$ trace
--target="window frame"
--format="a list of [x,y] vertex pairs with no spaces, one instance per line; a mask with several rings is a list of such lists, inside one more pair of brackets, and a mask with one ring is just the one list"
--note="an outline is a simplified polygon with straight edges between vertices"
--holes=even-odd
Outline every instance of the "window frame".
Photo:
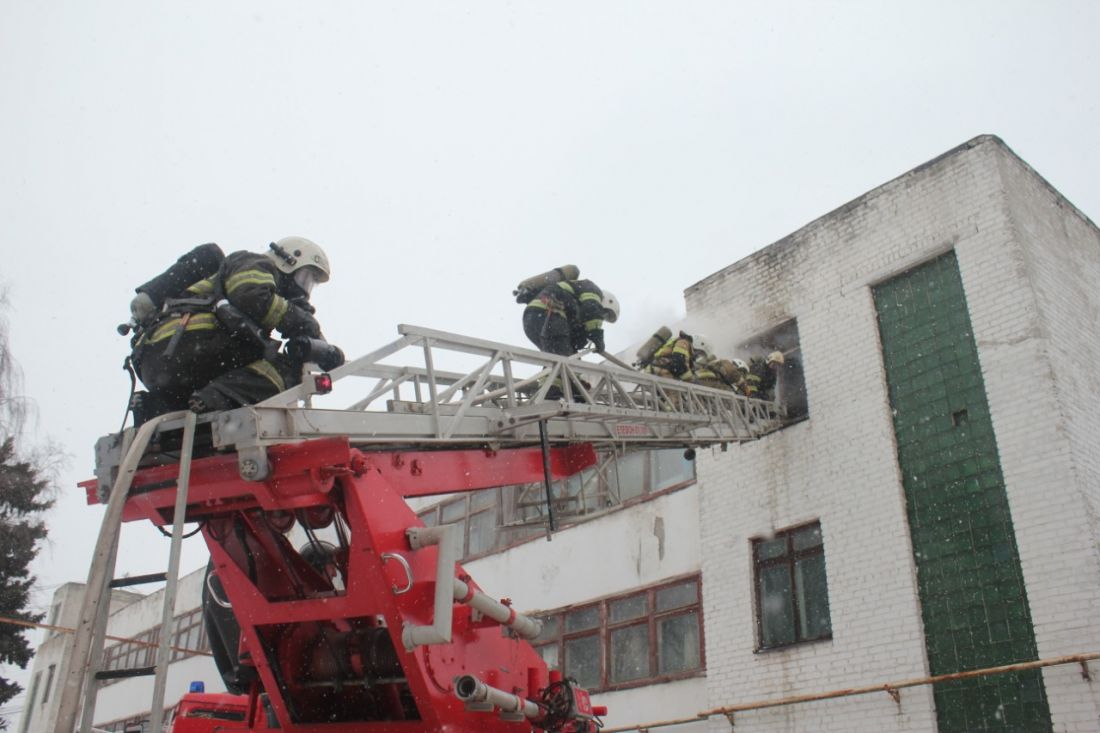
[[[701,574],[696,573],[662,581],[656,584],[596,600],[547,612],[532,614],[545,621],[552,618],[556,620],[556,631],[551,638],[540,638],[530,642],[543,657],[543,649],[554,648],[558,662],[557,668],[565,671],[566,656],[565,643],[595,636],[599,639],[600,659],[599,681],[586,689],[595,692],[606,692],[628,689],[706,675],[705,638],[705,626],[703,616],[703,587]],[[659,643],[660,625],[664,620],[695,615],[698,637],[697,665],[681,671],[662,673]],[[612,639],[614,632],[644,625],[646,629],[648,670],[642,676],[628,680],[612,681],[613,669]],[[661,590],[689,584],[695,584],[695,597],[692,602],[661,611],[657,611],[657,597]],[[644,612],[640,615],[616,621],[611,621],[611,605],[635,598],[645,598]],[[595,626],[571,631],[567,629],[565,620],[568,615],[594,608],[598,610],[598,622]]]
[[[112,671],[154,666],[159,642],[160,624],[138,633],[124,641],[120,641],[105,647],[103,654],[103,669]],[[169,664],[209,651],[210,649],[201,606],[174,616],[171,627],[172,633],[169,645]],[[107,686],[121,681],[126,678],[101,679],[100,686]],[[170,647],[176,647],[191,650],[187,652],[177,651]]]
[[[169,663],[195,656],[197,652],[205,651],[206,637],[202,608],[198,607],[175,617],[172,625],[173,631],[170,646],[192,650],[188,652],[182,652],[170,649]],[[190,643],[193,638],[194,644]]]
[[[462,515],[447,523],[462,524],[462,539],[460,558],[463,562],[504,551],[544,536],[546,527],[536,524],[525,526],[505,526],[506,522],[523,518],[523,510],[517,504],[527,485],[512,485],[473,491],[451,496],[417,512],[418,518],[427,526],[438,526],[441,522],[443,510],[464,501]],[[611,493],[608,473],[615,471],[614,482],[618,483],[618,465],[610,466],[608,471],[600,471],[594,479],[598,484],[586,501],[608,501],[607,505],[588,508],[582,513],[558,517],[561,528],[579,524],[607,513],[648,501],[695,484],[697,480],[697,468],[695,462],[691,461],[691,476],[655,489],[660,472],[658,464],[661,451],[668,451],[670,455],[680,449],[652,449],[627,455],[644,457],[641,492],[624,500]],[[492,511],[496,520],[492,538],[487,547],[476,552],[470,552],[471,518]],[[590,473],[592,468],[571,477],[554,482],[555,490],[563,497],[571,494],[564,488],[569,480]],[[475,505],[475,498],[486,492],[493,492],[493,501],[485,506]]]
[[46,705],[50,696],[52,685],[54,681],[57,664],[50,664],[48,667],[48,671],[47,680],[43,692],[41,700],[41,705]]
[[798,323],[797,317],[791,317],[739,343],[735,351],[747,362],[751,355],[761,356],[775,350],[782,351],[786,356],[786,362],[777,375],[776,390],[776,398],[789,411],[780,429],[809,419],[809,408]]
[[[820,555],[824,563],[824,538],[819,518],[774,532],[770,537],[755,537],[751,539],[751,553],[753,572],[753,592],[755,604],[756,640],[755,653],[786,649],[805,644],[832,640],[831,606],[829,602],[827,577],[825,587],[825,606],[829,614],[829,631],[823,635],[802,638],[801,630],[795,568],[798,561]],[[793,627],[793,641],[779,644],[764,645],[764,608],[761,596],[762,570],[783,565],[787,567],[791,591],[789,608]],[[815,526],[822,540],[816,546],[795,550],[793,538],[800,533]],[[761,546],[782,538],[786,542],[786,551],[781,557],[761,559],[759,553]]]

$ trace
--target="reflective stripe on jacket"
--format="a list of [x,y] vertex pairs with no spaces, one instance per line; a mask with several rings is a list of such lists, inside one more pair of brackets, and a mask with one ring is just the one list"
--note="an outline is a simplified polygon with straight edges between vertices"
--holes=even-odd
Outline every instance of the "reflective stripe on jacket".
[[670,338],[658,349],[651,361],[651,366],[671,372],[678,377],[691,370],[692,362],[692,340],[682,334]]
[[571,329],[581,336],[602,329],[604,312],[602,290],[590,280],[573,280],[555,283],[542,289],[535,298],[528,302],[527,307],[546,310],[563,316],[569,321]]

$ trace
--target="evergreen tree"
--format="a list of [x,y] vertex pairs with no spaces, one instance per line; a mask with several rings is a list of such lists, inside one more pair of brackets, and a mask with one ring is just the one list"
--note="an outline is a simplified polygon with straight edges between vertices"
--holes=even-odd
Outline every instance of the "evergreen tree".
[[[44,614],[32,612],[31,596],[35,580],[29,573],[29,568],[48,532],[41,515],[53,504],[52,488],[57,466],[42,455],[23,458],[17,448],[17,439],[22,432],[30,402],[22,395],[20,375],[9,348],[6,321],[0,316],[0,616],[31,622],[41,622]],[[25,669],[33,654],[23,627],[0,623],[0,664],[13,664]],[[22,685],[0,675],[0,707],[22,691]],[[4,293],[0,290],[0,309],[7,305]],[[8,721],[0,717],[0,731],[8,728]]]
[[[31,622],[41,622],[43,614],[30,612],[30,596],[35,580],[29,573],[29,567],[47,533],[41,514],[52,505],[49,482],[41,477],[38,468],[29,462],[17,459],[13,438],[9,437],[0,446],[0,616]],[[13,664],[25,668],[33,653],[22,627],[0,623],[0,663]],[[0,676],[0,705],[4,705],[23,689],[20,684]],[[6,721],[0,719],[0,729],[6,728]]]

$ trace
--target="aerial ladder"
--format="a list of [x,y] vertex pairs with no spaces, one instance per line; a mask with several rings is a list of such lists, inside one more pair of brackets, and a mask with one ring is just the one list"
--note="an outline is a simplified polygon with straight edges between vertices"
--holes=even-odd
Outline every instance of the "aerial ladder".
[[[605,710],[592,704],[586,691],[547,666],[529,642],[540,634],[540,622],[485,594],[458,562],[454,526],[425,527],[405,499],[515,485],[541,496],[547,532],[557,528],[555,484],[631,450],[678,448],[692,458],[696,448],[756,440],[784,423],[780,404],[636,371],[613,359],[597,363],[402,324],[396,341],[327,373],[307,364],[300,385],[259,404],[197,418],[191,413],[171,413],[97,442],[95,479],[84,484],[90,502],[106,505],[68,674],[64,680],[58,730],[90,729],[106,619],[104,606],[122,522],[145,520],[173,528],[163,618],[170,620],[183,524],[197,522],[212,556],[205,596],[240,628],[222,651],[240,671],[250,699],[248,720],[258,730],[264,710],[285,730],[299,733],[498,732],[543,731],[593,733]],[[169,634],[165,623],[155,669],[152,730],[161,724]],[[286,535],[302,531],[310,542],[297,550]]]

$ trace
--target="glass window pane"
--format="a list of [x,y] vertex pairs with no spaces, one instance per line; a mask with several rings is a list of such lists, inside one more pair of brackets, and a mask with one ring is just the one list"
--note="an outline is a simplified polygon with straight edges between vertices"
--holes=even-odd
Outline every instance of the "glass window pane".
[[538,638],[540,640],[548,640],[557,638],[560,632],[561,620],[561,615],[554,615],[540,618],[542,622],[542,630]]
[[590,688],[598,687],[601,683],[600,666],[600,642],[598,634],[575,639],[567,640],[564,645],[564,667],[563,671],[566,676],[575,678],[581,687]]
[[645,616],[647,611],[647,599],[645,595],[637,595],[626,598],[616,600],[609,602],[609,618],[611,622],[615,622],[624,621]]
[[469,520],[469,554],[478,554],[492,549],[496,536],[496,511],[488,510],[472,515]]
[[609,472],[617,478],[617,488],[619,499],[624,502],[641,495],[644,491],[644,484],[645,464],[647,457],[645,453],[636,453],[617,459],[614,472]]
[[688,582],[659,589],[656,593],[656,605],[657,611],[662,611],[694,604],[698,601],[698,587],[695,581]]
[[438,525],[438,514],[436,508],[418,515],[420,519],[424,524],[424,525],[430,527]]
[[772,540],[758,540],[755,545],[758,560],[765,560],[783,556],[787,553],[787,541],[785,536],[780,537]]
[[470,494],[471,511],[492,507],[496,507],[497,489],[493,488],[474,492]]
[[694,462],[686,459],[681,449],[655,451],[651,453],[653,470],[652,491],[657,491],[675,485],[684,483],[694,478]]
[[816,524],[802,529],[792,534],[792,540],[793,546],[796,551],[818,546],[822,544],[821,528],[819,524]]
[[451,523],[466,516],[466,502],[464,497],[463,499],[443,505],[441,509],[442,515],[442,523]]
[[606,502],[601,495],[599,474],[593,469],[587,469],[578,475],[580,481],[582,486],[581,490],[582,494],[582,505],[584,510],[590,512],[606,507]]
[[559,647],[556,643],[538,647],[536,649],[548,667],[554,669],[559,669]]
[[795,577],[799,614],[800,635],[805,639],[820,638],[831,634],[831,622],[829,610],[824,555],[817,554],[795,562]]
[[762,637],[761,642],[762,646],[769,647],[793,643],[795,641],[793,612],[792,608],[789,566],[784,564],[778,566],[759,569],[759,578],[760,616]]
[[455,528],[455,539],[456,549],[460,556],[464,556],[466,553],[464,549],[466,542],[466,520],[456,522],[452,523]]
[[566,632],[580,631],[595,628],[599,625],[599,606],[594,605],[583,608],[570,611],[565,615],[565,628]]
[[641,624],[610,631],[610,683],[619,683],[649,677],[649,655],[648,624]]
[[669,674],[699,669],[701,666],[699,624],[697,611],[659,620],[657,624],[658,666],[660,674]]

